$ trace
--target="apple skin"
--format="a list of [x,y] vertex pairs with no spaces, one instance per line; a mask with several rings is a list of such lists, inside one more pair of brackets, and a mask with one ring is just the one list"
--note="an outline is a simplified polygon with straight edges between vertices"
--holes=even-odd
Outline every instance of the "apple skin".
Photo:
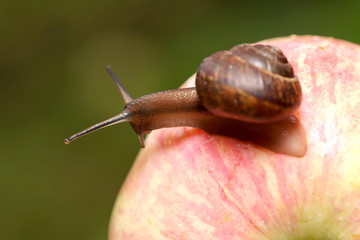
[[[220,239],[224,240],[231,239],[253,240],[262,239],[290,240],[321,239],[360,239],[360,46],[337,39],[314,36],[292,36],[281,38],[266,40],[261,43],[274,45],[280,48],[287,57],[302,84],[303,100],[300,109],[295,113],[303,126],[307,141],[307,150],[304,156],[300,158],[274,152],[247,142],[221,136],[211,135],[201,130],[188,127],[169,128],[154,131],[146,138],[146,147],[141,150],[119,194],[113,210],[109,231],[109,240],[128,239]],[[187,86],[194,85],[194,76],[187,81]]]

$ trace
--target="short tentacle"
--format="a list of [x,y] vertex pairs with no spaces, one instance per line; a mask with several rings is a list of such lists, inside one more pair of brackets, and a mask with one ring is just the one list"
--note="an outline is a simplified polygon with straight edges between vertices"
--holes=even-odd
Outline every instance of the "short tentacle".
[[110,75],[117,85],[124,100],[126,104],[133,100],[133,99],[118,79],[114,73],[111,68],[111,66],[106,66],[106,69]]

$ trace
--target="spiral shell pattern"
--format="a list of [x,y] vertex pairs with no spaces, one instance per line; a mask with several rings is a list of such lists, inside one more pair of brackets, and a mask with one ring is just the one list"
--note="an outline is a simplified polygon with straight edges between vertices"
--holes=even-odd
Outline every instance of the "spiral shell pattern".
[[218,116],[232,118],[247,122],[262,123],[278,121],[290,116],[300,105],[302,98],[301,86],[298,78],[294,76],[293,69],[284,55],[281,50],[276,47],[267,45],[259,45],[242,44],[234,47],[228,51],[222,51],[214,53],[202,62],[197,72],[196,79],[196,85],[197,91],[200,101],[209,111]]

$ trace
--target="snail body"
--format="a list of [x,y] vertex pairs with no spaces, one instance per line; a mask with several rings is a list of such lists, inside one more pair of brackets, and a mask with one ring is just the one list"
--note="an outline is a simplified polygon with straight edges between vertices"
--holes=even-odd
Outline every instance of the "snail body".
[[283,120],[287,118],[300,106],[302,95],[300,83],[294,75],[292,67],[279,49],[274,46],[241,44],[228,51],[216,52],[202,62],[198,69],[196,76],[196,88],[191,88],[168,90],[147,95],[133,100],[108,66],[107,70],[118,85],[126,104],[124,111],[118,115],[106,120],[65,139],[66,144],[77,138],[99,129],[121,122],[129,122],[137,134],[142,147],[144,147],[143,135],[153,130],[166,127],[189,126],[200,128],[206,130],[217,129],[216,124],[224,124],[233,125],[247,123],[260,123],[265,124]]

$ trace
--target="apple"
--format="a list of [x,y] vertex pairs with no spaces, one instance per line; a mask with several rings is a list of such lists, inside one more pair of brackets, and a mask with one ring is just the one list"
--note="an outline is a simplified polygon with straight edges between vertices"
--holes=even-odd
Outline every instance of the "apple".
[[[301,123],[305,134],[307,147],[301,157],[275,151],[249,142],[223,136],[212,135],[198,129],[187,127],[170,128],[153,131],[146,139],[146,147],[141,150],[121,190],[114,206],[109,231],[109,240],[128,239],[202,239],[241,240],[274,239],[279,240],[342,239],[347,240],[360,239],[360,46],[344,41],[332,38],[313,36],[291,36],[282,38],[266,40],[261,43],[274,45],[280,48],[287,57],[302,85],[303,99],[300,109],[295,114]],[[296,141],[290,141],[292,148],[296,149],[300,144]],[[194,76],[187,81],[187,86],[194,85]]]

